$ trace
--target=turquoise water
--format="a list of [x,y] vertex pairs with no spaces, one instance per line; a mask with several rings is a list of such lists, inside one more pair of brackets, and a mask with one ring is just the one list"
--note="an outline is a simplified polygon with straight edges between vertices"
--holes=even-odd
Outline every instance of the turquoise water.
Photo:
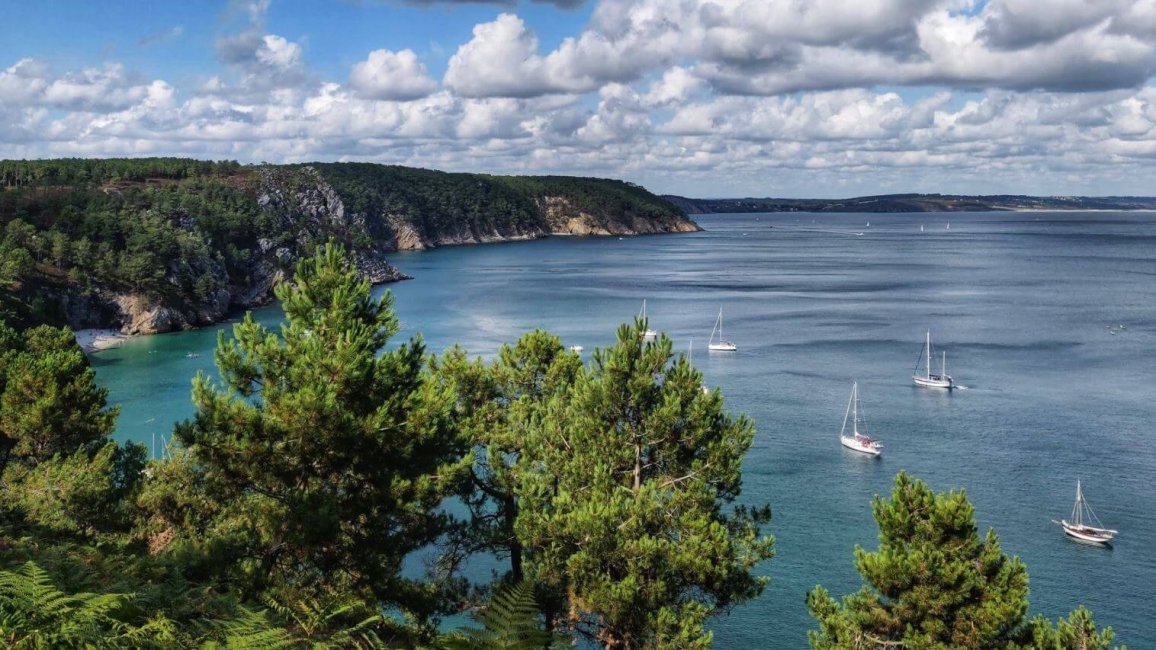
[[[995,527],[1007,552],[1022,557],[1031,574],[1032,612],[1057,618],[1083,602],[1131,648],[1156,647],[1156,417],[1156,218],[1146,214],[985,213],[922,215],[711,215],[698,218],[707,232],[673,236],[565,239],[445,249],[394,256],[397,266],[417,279],[383,288],[393,291],[405,338],[420,331],[432,352],[457,343],[484,357],[531,328],[545,327],[587,350],[612,342],[616,325],[633,317],[646,297],[652,326],[670,334],[679,350],[694,340],[695,358],[709,385],[722,387],[729,409],[751,415],[759,429],[746,463],[744,499],[772,503],[778,555],[765,567],[773,581],[763,596],[715,622],[716,648],[805,648],[805,631],[814,626],[803,605],[806,592],[819,582],[838,595],[859,588],[851,552],[856,544],[874,548],[877,534],[869,509],[871,495],[889,492],[895,473],[904,468],[939,489],[964,488],[975,505],[981,528]],[[117,435],[147,443],[171,430],[173,420],[190,416],[189,380],[199,368],[211,372],[214,330],[142,338],[95,356],[99,379],[123,407]],[[1086,497],[1106,525],[1122,531],[1113,550],[1070,543],[1050,521],[1071,511],[1077,477],[1083,478]],[[837,438],[852,380],[858,381],[870,431],[887,444],[883,459],[873,460],[842,449]],[[952,393],[913,388],[910,376],[928,327],[938,348],[946,349],[950,374],[965,388]],[[737,353],[708,353],[705,346],[720,306]],[[257,311],[259,320],[277,322],[276,307]]]

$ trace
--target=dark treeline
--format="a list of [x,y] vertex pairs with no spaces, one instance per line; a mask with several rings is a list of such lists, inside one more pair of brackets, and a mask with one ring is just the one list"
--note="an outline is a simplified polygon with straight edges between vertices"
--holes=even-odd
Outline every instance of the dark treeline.
[[[110,441],[116,415],[69,331],[42,326],[20,331],[0,324],[0,644],[32,648],[538,648],[596,644],[607,649],[710,648],[709,620],[757,597],[767,585],[774,540],[764,532],[770,506],[742,501],[742,463],[755,435],[752,421],[727,414],[720,391],[703,392],[701,374],[662,337],[644,342],[645,321],[621,326],[615,345],[595,352],[587,365],[546,331],[528,333],[487,363],[457,348],[431,356],[418,338],[394,345],[399,323],[388,294],[375,300],[340,248],[330,246],[298,264],[293,281],[277,285],[286,320],[272,331],[248,318],[217,341],[218,382],[200,374],[193,382],[194,418],[176,425],[173,444],[162,459],[148,459],[142,445]],[[900,474],[893,496],[873,503],[881,534],[879,552],[854,551],[865,587],[839,602],[818,586],[806,599],[818,626],[808,634],[813,648],[1108,648],[1113,638],[1081,608],[1063,621],[1027,620],[1027,568],[1003,553],[993,532],[981,537],[963,493],[936,494],[920,482]],[[481,553],[501,563],[492,583],[473,584],[462,576]],[[447,633],[438,622],[461,611],[474,611],[475,625]],[[415,552],[430,558],[423,576],[401,570]]]
[[234,161],[205,161],[182,158],[75,159],[0,160],[0,183],[4,188],[70,186],[83,187],[111,182],[142,182],[150,180],[178,180],[195,177],[214,176],[232,176],[242,169],[241,165]]

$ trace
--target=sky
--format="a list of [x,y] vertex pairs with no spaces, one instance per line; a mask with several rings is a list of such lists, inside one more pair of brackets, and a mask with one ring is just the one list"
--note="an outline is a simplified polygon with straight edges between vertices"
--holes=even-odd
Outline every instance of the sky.
[[900,192],[1137,195],[1156,195],[1156,0],[216,0],[0,1],[0,158],[95,157],[172,155],[246,162],[369,161],[446,170],[507,174],[560,174],[622,178],[659,192],[695,197],[837,197]]

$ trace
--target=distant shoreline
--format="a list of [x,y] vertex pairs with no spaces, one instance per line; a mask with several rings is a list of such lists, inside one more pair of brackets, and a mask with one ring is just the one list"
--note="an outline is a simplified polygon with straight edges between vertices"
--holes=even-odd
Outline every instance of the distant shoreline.
[[1127,212],[1150,213],[1156,212],[1156,208],[1113,209],[1105,208],[1067,208],[1063,209],[1059,208],[1006,208],[998,211],[1025,212],[1060,212],[1083,213],[1116,212]]
[[1020,195],[993,195],[979,196],[924,194],[897,194],[839,199],[792,199],[770,198],[696,199],[670,195],[661,197],[689,214],[794,212],[817,213],[926,213],[949,212],[1117,212],[1156,212],[1156,197],[1043,197]]

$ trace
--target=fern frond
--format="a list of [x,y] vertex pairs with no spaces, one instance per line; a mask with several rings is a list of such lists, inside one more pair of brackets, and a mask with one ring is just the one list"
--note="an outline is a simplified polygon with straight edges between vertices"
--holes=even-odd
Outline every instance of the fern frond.
[[552,640],[552,635],[542,627],[538,607],[533,594],[533,584],[527,580],[515,585],[505,587],[496,592],[487,607],[474,614],[474,619],[481,624],[482,628],[465,628],[444,639],[446,647],[453,649],[467,650],[536,650],[544,647]]

